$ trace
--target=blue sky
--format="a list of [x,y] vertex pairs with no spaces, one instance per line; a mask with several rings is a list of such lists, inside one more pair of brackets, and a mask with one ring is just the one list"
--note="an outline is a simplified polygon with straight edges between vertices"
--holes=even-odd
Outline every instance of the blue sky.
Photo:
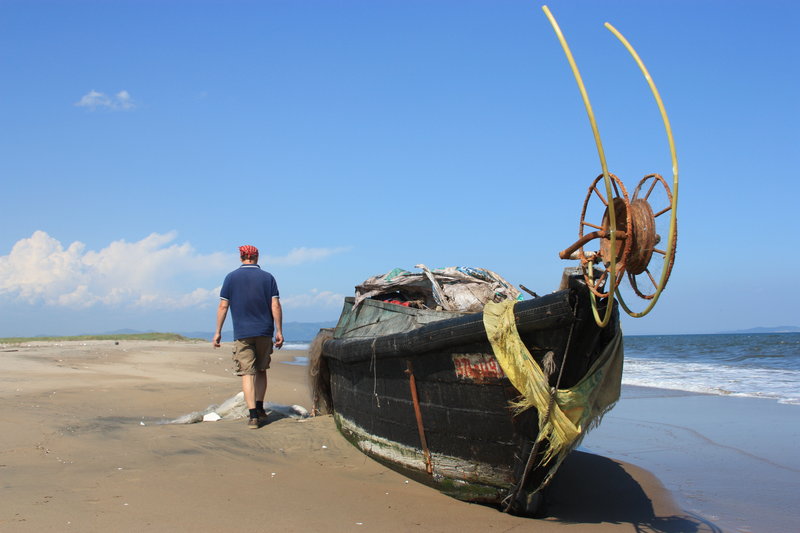
[[[0,177],[4,186],[0,223],[0,336],[95,333],[125,328],[166,331],[212,331],[221,278],[238,265],[237,246],[248,242],[262,249],[262,266],[276,274],[288,322],[334,320],[357,282],[397,267],[465,265],[489,268],[542,294],[556,289],[564,265],[556,253],[576,240],[583,197],[600,168],[587,118],[568,65],[539,3],[507,0],[461,1],[1,1],[0,6]],[[645,318],[622,323],[628,334],[713,332],[758,326],[800,325],[800,289],[793,276],[800,259],[794,231],[798,186],[800,45],[796,37],[800,8],[791,1],[619,1],[550,1],[580,67],[597,116],[610,168],[632,191],[643,176],[656,171],[671,181],[670,158],[657,109],[637,66],[602,23],[609,21],[634,44],[658,85],[673,124],[680,166],[679,241],[674,273],[656,309]]]

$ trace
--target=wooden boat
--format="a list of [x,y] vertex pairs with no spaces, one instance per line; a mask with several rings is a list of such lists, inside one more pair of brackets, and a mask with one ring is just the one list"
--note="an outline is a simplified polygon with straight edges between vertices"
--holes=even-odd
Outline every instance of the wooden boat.
[[[379,300],[347,298],[336,329],[322,332],[315,343],[320,349],[324,388],[329,387],[329,404],[340,432],[365,454],[412,478],[459,499],[502,506],[504,510],[525,515],[535,515],[541,503],[541,491],[569,450],[575,447],[593,420],[586,418],[576,437],[554,453],[547,438],[540,439],[540,408],[514,409],[511,404],[521,396],[496,358],[484,324],[485,313],[417,309]],[[621,375],[621,346],[615,354],[619,372],[602,380],[590,374],[620,334],[616,311],[611,325],[601,329],[592,317],[588,290],[581,275],[569,278],[562,291],[513,304],[513,316],[519,336],[540,368],[550,367],[546,388],[568,389],[590,378],[597,382],[589,389],[603,388],[604,397],[613,399],[593,411],[596,419],[618,398]],[[545,410],[557,410],[549,404]]]
[[[558,292],[525,301],[500,303],[484,299],[485,309],[465,313],[466,307],[415,309],[361,295],[347,300],[335,331],[322,332],[312,345],[310,370],[315,378],[315,402],[331,409],[341,433],[363,452],[405,474],[460,499],[499,505],[505,511],[534,516],[541,506],[541,494],[562,460],[619,397],[622,365],[622,345],[617,302],[632,317],[642,317],[651,311],[666,285],[674,263],[677,239],[677,157],[667,115],[655,84],[632,46],[614,27],[606,25],[629,51],[644,75],[659,108],[669,143],[673,174],[672,189],[659,173],[643,177],[630,197],[621,180],[609,172],[588,95],[561,30],[547,7],[542,7],[559,39],[579,86],[593,131],[603,172],[591,183],[583,205],[577,241],[559,254],[562,259],[579,259],[578,275],[568,276]],[[634,311],[617,290],[625,278],[635,296],[648,302],[643,310]],[[445,301],[433,277],[429,276],[436,301]],[[599,239],[599,250],[589,253],[584,246]]]

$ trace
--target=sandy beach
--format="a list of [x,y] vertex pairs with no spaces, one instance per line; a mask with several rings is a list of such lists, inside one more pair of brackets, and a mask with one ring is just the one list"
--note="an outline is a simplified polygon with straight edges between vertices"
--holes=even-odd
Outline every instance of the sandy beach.
[[[195,531],[358,532],[455,531],[462,532],[559,531],[602,532],[623,531],[696,532],[722,531],[719,527],[695,513],[684,511],[655,475],[635,465],[583,451],[572,453],[548,490],[547,517],[535,520],[504,515],[493,508],[458,501],[414,482],[364,456],[339,435],[330,416],[302,419],[273,416],[267,426],[249,431],[243,419],[189,424],[162,423],[225,401],[238,392],[240,380],[231,374],[229,343],[214,351],[209,343],[128,341],[92,341],[88,342],[48,342],[0,346],[0,395],[2,399],[0,465],[1,486],[0,531]],[[268,402],[311,408],[304,367],[287,363],[305,352],[278,351],[269,374]]]

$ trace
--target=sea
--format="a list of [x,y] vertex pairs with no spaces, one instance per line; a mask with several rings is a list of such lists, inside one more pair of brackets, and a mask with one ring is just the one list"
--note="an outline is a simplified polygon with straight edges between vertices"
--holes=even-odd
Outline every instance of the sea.
[[624,340],[625,354],[623,384],[712,394],[773,399],[779,403],[800,405],[800,333],[742,333],[738,334],[707,334],[650,336],[626,336]]
[[[735,334],[651,335],[625,336],[625,357],[622,384],[711,394],[772,399],[780,403],[800,405],[800,333],[739,333]],[[309,342],[291,342],[284,347],[290,350],[308,350]],[[307,358],[298,357],[290,364],[307,364]]]

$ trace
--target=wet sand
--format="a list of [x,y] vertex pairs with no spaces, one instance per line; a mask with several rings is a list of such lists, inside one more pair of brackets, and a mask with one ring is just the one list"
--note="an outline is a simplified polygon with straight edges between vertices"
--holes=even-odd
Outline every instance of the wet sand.
[[684,509],[709,518],[725,530],[760,533],[797,531],[800,523],[800,455],[797,451],[797,443],[800,439],[800,406],[779,403],[773,399],[722,396],[640,387],[624,386],[621,401],[605,418],[602,425],[586,437],[582,449],[636,464],[658,474],[661,480]]
[[[547,517],[534,520],[505,515],[490,507],[462,502],[436,492],[368,459],[339,435],[330,416],[299,420],[275,417],[266,427],[250,431],[242,419],[179,425],[158,423],[221,403],[238,392],[240,380],[231,374],[229,345],[214,351],[208,343],[125,341],[96,341],[0,346],[0,436],[0,502],[0,531],[159,531],[404,532],[408,531],[475,532],[560,531],[601,532],[624,531],[696,532],[720,531],[714,524],[682,510],[657,478],[641,467],[589,453],[575,452],[564,464],[548,490]],[[269,374],[268,402],[310,406],[304,366],[285,364],[304,352],[278,351]]]

